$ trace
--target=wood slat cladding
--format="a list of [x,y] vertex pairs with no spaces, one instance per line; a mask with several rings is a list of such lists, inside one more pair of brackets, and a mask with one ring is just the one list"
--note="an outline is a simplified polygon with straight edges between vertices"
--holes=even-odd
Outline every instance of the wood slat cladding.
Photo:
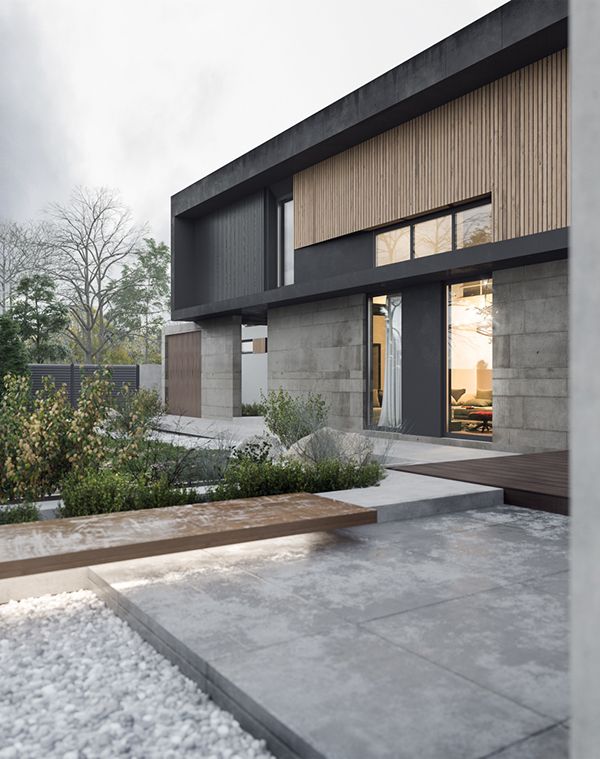
[[201,417],[201,330],[178,334],[166,335],[165,340],[165,400],[169,413],[195,417]]
[[351,233],[380,226],[489,194],[493,205],[493,240],[497,241],[567,226],[569,222],[568,82],[567,50],[562,50],[304,170],[294,176],[295,247],[299,248]]

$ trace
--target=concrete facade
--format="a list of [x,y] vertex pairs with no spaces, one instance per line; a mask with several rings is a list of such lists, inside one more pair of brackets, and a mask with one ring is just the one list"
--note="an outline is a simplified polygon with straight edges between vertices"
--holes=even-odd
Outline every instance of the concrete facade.
[[163,394],[162,384],[163,378],[163,371],[162,364],[140,364],[139,369],[139,383],[141,388],[152,390],[154,390],[161,398]]
[[600,150],[600,90],[598,85],[600,18],[600,6],[596,0],[573,0],[571,4],[572,83],[573,167],[573,214],[570,274],[573,295],[570,305],[570,316],[573,327],[570,353],[571,407],[571,567],[571,676],[572,710],[570,756],[574,759],[584,759],[598,755],[600,743],[600,646],[597,641],[600,622],[600,493],[598,486],[598,466],[600,459],[600,361],[598,347],[598,326],[600,322],[600,300],[597,289],[600,272],[600,242],[597,231],[600,202]]
[[269,389],[283,388],[294,394],[313,392],[321,394],[329,405],[329,423],[336,428],[358,430],[362,429],[366,386],[365,379],[365,348],[366,342],[365,295],[360,294],[310,303],[286,306],[268,311],[268,379]]
[[227,418],[241,415],[241,317],[233,316],[207,320],[202,323],[201,404],[201,417]]
[[495,448],[523,452],[568,448],[568,262],[563,260],[501,270],[493,272],[493,349],[494,353],[493,388],[494,421],[493,440]]

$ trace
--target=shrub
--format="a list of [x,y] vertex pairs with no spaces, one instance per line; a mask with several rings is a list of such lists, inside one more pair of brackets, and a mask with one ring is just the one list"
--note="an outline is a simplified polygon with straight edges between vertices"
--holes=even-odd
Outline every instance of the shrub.
[[16,505],[2,508],[0,508],[0,525],[16,523],[30,522],[39,520],[39,511],[38,507],[31,503],[24,503]]
[[254,461],[247,458],[233,461],[226,470],[223,481],[214,486],[208,494],[211,501],[299,492],[323,492],[376,485],[384,474],[382,468],[378,463],[373,462],[360,466],[335,460],[329,460],[311,464],[294,461],[277,462],[269,461]]
[[251,417],[264,415],[264,407],[262,403],[258,402],[254,402],[250,403],[242,403],[242,416],[247,416]]
[[172,487],[166,480],[146,481],[137,479],[125,473],[105,469],[83,473],[73,472],[62,482],[62,494],[63,504],[58,511],[59,517],[69,517],[171,506],[199,502],[198,494],[193,490],[182,490]]
[[101,433],[101,423],[105,419],[110,398],[110,382],[108,373],[103,371],[84,379],[77,408],[72,409],[64,387],[56,389],[49,378],[44,379],[43,386],[31,402],[28,378],[9,375],[5,376],[5,392],[0,401],[0,497],[6,500],[23,499],[35,501],[56,491],[59,483],[70,470],[92,466],[97,467],[104,457],[105,441]]
[[262,402],[264,409],[265,424],[268,430],[280,440],[286,449],[302,438],[314,432],[325,425],[327,421],[328,411],[327,404],[321,395],[312,393],[300,396],[293,396],[288,392],[280,388],[276,391],[270,390],[267,396],[262,394]]
[[246,459],[257,462],[262,462],[274,459],[279,452],[277,449],[281,447],[279,442],[274,438],[264,435],[257,435],[246,439],[234,449],[231,458],[238,461]]
[[20,336],[17,322],[10,315],[4,314],[0,316],[0,398],[4,390],[4,378],[8,375],[28,375],[29,371],[27,364],[27,352]]

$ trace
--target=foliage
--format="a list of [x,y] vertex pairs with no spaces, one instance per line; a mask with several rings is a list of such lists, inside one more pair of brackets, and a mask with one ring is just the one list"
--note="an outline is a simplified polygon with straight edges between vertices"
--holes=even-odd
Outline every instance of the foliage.
[[55,283],[47,274],[36,274],[22,278],[16,289],[10,313],[18,326],[21,337],[28,349],[30,361],[40,363],[63,360],[66,355],[65,347],[58,340],[69,323],[67,308],[56,300]]
[[247,439],[235,448],[232,454],[232,459],[240,461],[246,459],[260,463],[274,458],[274,440],[265,435],[261,436],[254,436]]
[[14,292],[20,280],[24,277],[47,270],[49,262],[48,229],[47,224],[36,222],[24,224],[19,224],[13,221],[3,220],[0,224],[0,313],[6,313],[12,306]]
[[356,433],[343,432],[329,427],[323,427],[294,444],[288,452],[289,456],[314,463],[324,460],[334,459],[345,462],[354,463],[360,465],[367,464],[373,460],[373,446],[372,441],[363,435]]
[[56,389],[49,378],[45,378],[42,389],[36,393],[31,403],[28,378],[9,375],[5,378],[6,390],[0,402],[0,498],[11,500],[21,498],[35,500],[55,492],[62,478],[71,470],[97,466],[102,459],[105,446],[100,429],[109,407],[111,386],[108,373],[104,371],[83,379],[79,401],[75,410],[70,404],[64,387]]
[[261,394],[261,399],[264,410],[265,425],[269,431],[277,437],[285,447],[289,447],[302,438],[314,432],[326,424],[328,413],[328,405],[320,394],[310,393],[308,395],[294,396],[280,387],[277,391],[271,390],[267,395]]
[[48,208],[48,217],[52,227],[50,242],[54,258],[53,271],[61,286],[61,298],[68,308],[71,320],[67,330],[74,345],[80,352],[85,363],[102,363],[109,348],[118,332],[120,313],[117,303],[120,291],[124,286],[121,276],[123,268],[137,251],[143,230],[133,223],[131,212],[122,202],[117,193],[105,188],[90,188],[77,187],[66,205],[55,203]]
[[225,473],[223,481],[217,484],[208,494],[211,501],[299,492],[323,492],[369,486],[377,484],[383,475],[382,467],[377,463],[373,462],[360,466],[333,460],[322,461],[315,464],[309,464],[296,461],[277,462],[267,461],[256,461],[247,458],[231,462]]
[[262,403],[258,402],[251,403],[242,403],[242,416],[246,416],[250,417],[257,416],[264,416],[264,407]]
[[115,468],[122,468],[133,462],[137,461],[141,464],[145,463],[146,445],[164,410],[163,406],[156,392],[142,388],[137,391],[131,391],[128,385],[124,385],[113,401],[110,413],[104,426],[104,432],[112,441],[112,455]]
[[121,285],[115,295],[115,311],[121,331],[129,347],[129,353],[135,362],[148,363],[161,361],[161,332],[169,306],[170,282],[170,250],[164,242],[158,243],[151,237],[144,239],[145,247],[135,251],[133,263],[124,265],[121,277]]
[[62,482],[62,494],[63,504],[58,511],[59,517],[70,517],[171,506],[199,502],[198,494],[193,490],[181,490],[172,486],[164,479],[149,481],[135,477],[129,474],[108,469],[101,469],[97,471],[78,472],[73,470]]
[[26,351],[18,331],[18,326],[10,316],[4,314],[0,316],[0,398],[2,397],[5,385],[7,375],[27,375],[28,371]]
[[21,504],[0,508],[0,525],[18,523],[38,521],[39,519],[39,510],[37,506],[31,503],[26,502]]

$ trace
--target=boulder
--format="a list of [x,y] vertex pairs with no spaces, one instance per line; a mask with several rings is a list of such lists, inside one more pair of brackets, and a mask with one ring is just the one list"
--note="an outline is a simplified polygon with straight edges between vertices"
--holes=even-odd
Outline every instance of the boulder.
[[361,465],[373,460],[373,446],[371,441],[366,437],[358,433],[345,432],[329,427],[324,427],[301,439],[288,449],[286,457],[302,461],[315,463],[327,459],[335,459],[348,463]]

